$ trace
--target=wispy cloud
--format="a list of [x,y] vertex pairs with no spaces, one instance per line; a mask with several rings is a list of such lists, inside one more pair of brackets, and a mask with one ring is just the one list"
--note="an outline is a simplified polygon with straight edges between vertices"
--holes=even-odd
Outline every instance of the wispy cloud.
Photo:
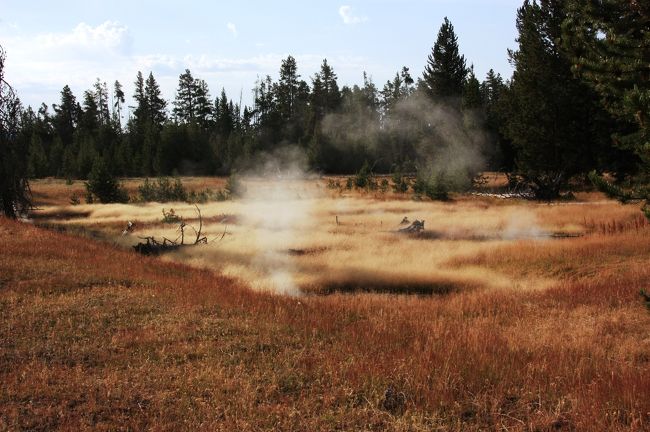
[[339,8],[339,14],[342,19],[344,24],[348,25],[352,25],[362,23],[368,21],[368,18],[364,16],[358,16],[353,14],[352,7],[348,5],[344,5]]
[[[59,101],[61,88],[66,84],[70,86],[78,97],[87,89],[91,87],[97,77],[110,83],[119,80],[128,96],[132,93],[134,79],[138,70],[146,74],[152,70],[166,98],[172,98],[178,82],[178,75],[188,67],[195,76],[205,79],[213,90],[224,86],[231,93],[253,87],[256,77],[276,73],[282,61],[289,53],[269,52],[245,56],[223,56],[209,53],[132,52],[132,38],[128,27],[115,22],[108,21],[94,27],[83,22],[66,32],[47,32],[26,36],[2,36],[2,44],[7,52],[7,79],[17,90],[24,103],[37,107],[42,102],[51,103]],[[307,77],[318,70],[323,58],[327,57],[339,73],[357,73],[367,66],[367,58],[342,55],[334,56],[323,53],[294,53],[302,76]]]
[[69,50],[78,49],[82,49],[86,54],[90,51],[97,52],[104,51],[109,51],[113,53],[125,53],[130,49],[131,39],[129,31],[127,27],[116,22],[111,21],[107,21],[95,27],[94,27],[83,22],[77,25],[71,32],[63,33],[47,33],[36,36],[35,40],[37,47],[44,50],[61,49]]
[[231,22],[228,22],[226,26],[228,30],[232,33],[235,38],[238,36],[238,32],[235,24]]

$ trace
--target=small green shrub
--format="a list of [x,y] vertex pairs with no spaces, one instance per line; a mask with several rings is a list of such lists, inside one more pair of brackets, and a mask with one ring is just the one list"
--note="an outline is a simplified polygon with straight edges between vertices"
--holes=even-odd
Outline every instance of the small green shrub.
[[231,174],[226,183],[225,188],[225,193],[229,198],[240,197],[245,193],[245,187],[241,181],[238,175],[234,174]]
[[354,178],[354,184],[358,189],[366,188],[372,180],[372,176],[371,171],[369,165],[367,161],[365,161],[361,168]]
[[175,224],[180,222],[181,221],[181,217],[176,214],[174,209],[172,207],[169,211],[165,211],[165,209],[162,210],[163,216],[162,222],[164,223],[171,224]]
[[380,183],[379,188],[379,189],[381,193],[385,193],[388,191],[389,187],[389,181],[385,178],[384,177]]
[[337,180],[329,179],[327,184],[327,188],[333,190],[339,190],[341,189],[341,185],[339,181]]
[[129,198],[127,193],[122,187],[118,180],[112,174],[102,158],[97,158],[94,163],[87,182],[85,183],[86,191],[86,202],[93,203],[96,199],[102,203],[121,203],[128,202]]
[[407,177],[403,176],[401,172],[397,171],[392,175],[393,189],[394,193],[406,193],[409,188],[409,183]]
[[77,192],[75,192],[71,195],[70,200],[70,204],[73,205],[78,205],[81,203],[80,198]]
[[441,201],[445,201],[449,199],[449,187],[443,173],[432,173],[427,177],[419,175],[412,187],[416,197],[426,196],[433,200]]
[[216,202],[217,201],[226,201],[228,198],[227,194],[223,191],[225,190],[218,190],[215,194],[214,198]]
[[149,179],[145,179],[142,185],[138,187],[139,199],[144,202],[148,202],[152,201],[159,202],[169,202],[171,201],[184,202],[188,201],[188,194],[180,179],[176,178],[172,183],[169,178],[161,177],[154,182],[150,182]]

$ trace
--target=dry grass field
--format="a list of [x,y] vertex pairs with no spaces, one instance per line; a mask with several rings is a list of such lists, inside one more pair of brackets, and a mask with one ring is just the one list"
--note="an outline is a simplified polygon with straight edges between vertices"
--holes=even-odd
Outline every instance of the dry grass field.
[[[32,224],[0,220],[0,381],[0,430],[359,430],[650,431],[650,313],[638,291],[650,289],[650,228],[635,206],[623,206],[592,193],[579,194],[576,201],[545,204],[474,196],[457,196],[449,203],[414,201],[398,195],[331,190],[326,180],[296,181],[249,180],[243,199],[200,205],[208,245],[188,246],[158,258],[140,256],[129,248],[143,236],[177,238],[176,225],[162,223],[162,209],[173,208],[190,225],[197,226],[196,210],[188,204],[68,205],[69,195],[82,185],[53,181],[36,181],[32,188],[40,206]],[[402,218],[425,220],[426,231],[419,235],[397,234]],[[222,187],[223,179],[183,179],[188,188]],[[128,219],[136,223],[133,234],[120,235]],[[139,182],[126,183],[132,192]]]

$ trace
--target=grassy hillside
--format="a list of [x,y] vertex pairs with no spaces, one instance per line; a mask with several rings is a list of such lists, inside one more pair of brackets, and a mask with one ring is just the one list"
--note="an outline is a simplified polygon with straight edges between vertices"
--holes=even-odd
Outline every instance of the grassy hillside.
[[574,430],[586,431],[650,429],[650,314],[638,293],[650,281],[650,232],[647,227],[596,231],[591,236],[558,242],[497,244],[472,255],[455,258],[449,265],[497,270],[516,279],[530,275],[554,282],[546,289],[481,287],[432,296],[369,294],[339,294],[290,297],[252,291],[234,279],[178,263],[143,257],[109,245],[0,219],[0,418],[0,430]]

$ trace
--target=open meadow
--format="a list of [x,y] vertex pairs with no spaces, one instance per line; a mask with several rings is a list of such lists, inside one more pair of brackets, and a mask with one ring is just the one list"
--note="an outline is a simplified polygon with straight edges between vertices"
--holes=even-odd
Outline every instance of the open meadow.
[[[182,203],[70,204],[70,196],[83,193],[83,184],[52,180],[38,180],[31,185],[38,208],[29,224],[0,219],[0,311],[0,430],[371,430],[650,431],[650,313],[639,291],[650,289],[650,226],[636,205],[623,205],[594,192],[578,192],[573,200],[545,203],[489,196],[455,195],[447,203],[421,200],[388,191],[352,191],[334,185],[344,179],[275,180],[247,178],[242,198],[197,205]],[[161,220],[171,208],[186,223],[185,241],[192,244],[199,223],[208,243],[181,247],[155,258],[138,254],[131,248],[145,237],[178,239],[179,224]],[[223,188],[225,178],[183,178],[188,189]],[[426,223],[421,233],[398,232],[417,219]],[[141,179],[124,182],[132,195]],[[129,220],[134,229],[122,235]]]

